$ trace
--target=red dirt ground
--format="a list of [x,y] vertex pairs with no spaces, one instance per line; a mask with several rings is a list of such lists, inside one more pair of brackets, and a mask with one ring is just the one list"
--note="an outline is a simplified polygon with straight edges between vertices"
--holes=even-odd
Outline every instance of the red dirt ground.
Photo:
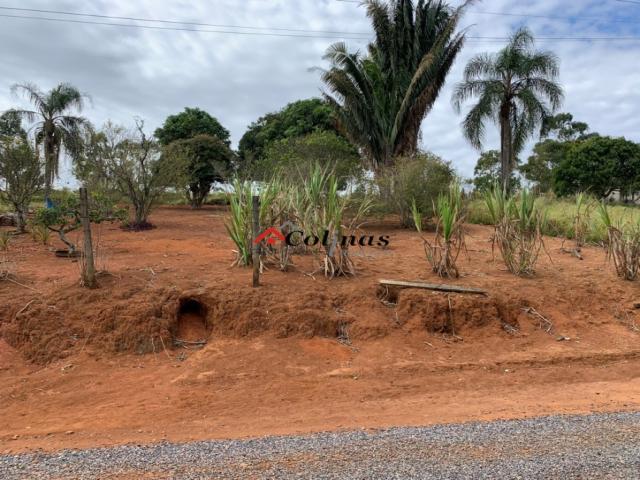
[[[353,252],[360,274],[354,279],[327,280],[320,275],[305,275],[315,269],[313,256],[295,257],[296,267],[292,272],[266,271],[261,289],[250,289],[251,270],[231,267],[233,247],[224,230],[224,209],[161,208],[152,216],[157,229],[143,232],[124,232],[115,225],[98,226],[101,251],[98,268],[107,267],[109,274],[100,276],[101,288],[91,291],[78,286],[78,263],[54,257],[48,247],[36,244],[27,236],[16,238],[9,249],[17,283],[0,282],[0,452],[200,439],[233,438],[342,429],[369,428],[532,416],[541,414],[633,410],[640,408],[640,334],[632,329],[638,315],[632,305],[640,296],[638,284],[617,279],[600,248],[585,248],[583,261],[560,252],[560,239],[545,240],[551,259],[543,255],[535,278],[516,278],[492,257],[489,228],[469,225],[468,256],[459,261],[463,277],[451,283],[488,289],[488,298],[405,289],[397,297],[397,306],[382,304],[377,295],[378,278],[441,282],[429,271],[417,233],[397,229],[391,221],[364,226],[367,233],[391,235],[389,249],[370,248]],[[522,308],[532,307],[554,323],[550,334]],[[208,344],[201,350],[191,343],[208,336]],[[180,347],[174,345],[175,338],[187,341]],[[348,342],[337,340],[346,331]]]

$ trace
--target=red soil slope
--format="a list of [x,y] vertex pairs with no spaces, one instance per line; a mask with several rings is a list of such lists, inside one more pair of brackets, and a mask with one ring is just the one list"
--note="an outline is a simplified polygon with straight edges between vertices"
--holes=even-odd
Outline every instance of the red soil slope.
[[[295,257],[296,267],[292,272],[266,271],[261,289],[250,289],[250,270],[231,267],[233,246],[224,232],[224,209],[162,208],[154,216],[155,230],[133,233],[108,225],[98,226],[103,262],[110,273],[100,277],[101,289],[91,291],[78,287],[78,263],[56,257],[26,236],[15,240],[10,249],[17,283],[0,282],[0,451],[209,438],[223,438],[350,428],[422,424],[555,413],[637,409],[640,405],[640,334],[632,329],[637,315],[632,303],[640,298],[637,284],[616,279],[600,248],[585,248],[583,262],[560,251],[560,240],[550,239],[535,278],[516,278],[492,257],[489,228],[469,226],[468,258],[461,257],[462,278],[449,282],[489,290],[488,298],[413,290],[400,292],[396,306],[382,303],[377,296],[377,279],[384,278],[439,282],[426,265],[419,236],[387,222],[364,227],[368,234],[390,234],[389,249],[370,247],[353,252],[360,274],[354,279],[325,280],[315,269],[313,256]],[[531,306],[554,324],[549,334],[536,318],[522,310]],[[204,349],[196,348],[206,338]]]

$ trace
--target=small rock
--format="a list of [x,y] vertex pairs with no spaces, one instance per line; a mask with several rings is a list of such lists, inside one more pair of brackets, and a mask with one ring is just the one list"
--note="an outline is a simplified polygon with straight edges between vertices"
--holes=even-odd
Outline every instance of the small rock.
[[65,434],[67,435],[71,435],[75,433],[74,431],[70,430],[68,431],[66,431]]
[[640,300],[637,300],[633,302],[633,308],[636,309],[640,309]]

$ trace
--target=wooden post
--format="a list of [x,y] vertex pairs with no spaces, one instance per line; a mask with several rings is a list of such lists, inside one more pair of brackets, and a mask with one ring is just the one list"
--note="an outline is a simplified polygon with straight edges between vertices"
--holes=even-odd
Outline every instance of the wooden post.
[[84,237],[83,258],[84,256],[83,273],[82,271],[84,286],[88,288],[97,288],[95,267],[94,262],[92,241],[91,226],[89,215],[89,204],[87,188],[83,187],[79,189],[80,197],[80,214]]
[[259,204],[259,196],[254,195],[252,198],[252,250],[253,278],[253,287],[256,288],[260,286],[260,244],[255,242],[255,241],[260,233]]

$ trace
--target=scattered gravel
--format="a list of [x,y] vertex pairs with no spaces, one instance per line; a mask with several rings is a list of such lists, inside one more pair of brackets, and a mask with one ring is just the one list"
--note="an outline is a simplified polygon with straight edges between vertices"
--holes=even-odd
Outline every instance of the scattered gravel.
[[445,425],[422,428],[396,428],[371,432],[364,431],[329,433],[300,437],[273,437],[242,441],[214,441],[179,444],[166,443],[152,446],[127,446],[87,450],[0,456],[0,479],[64,478],[83,479],[127,478],[234,479],[256,478],[285,479],[301,478],[318,479],[496,479],[562,478],[567,479],[640,479],[640,412],[582,416],[554,416],[523,420]]

